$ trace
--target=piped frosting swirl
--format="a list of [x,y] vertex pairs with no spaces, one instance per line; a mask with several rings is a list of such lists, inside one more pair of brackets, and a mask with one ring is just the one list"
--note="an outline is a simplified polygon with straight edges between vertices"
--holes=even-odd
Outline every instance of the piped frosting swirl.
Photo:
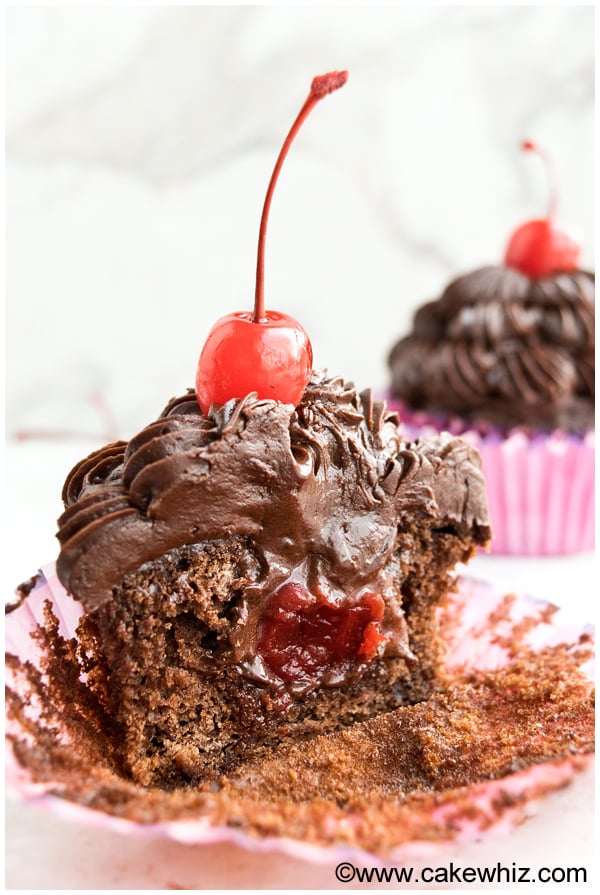
[[583,271],[562,272],[536,280],[505,267],[485,267],[454,280],[439,299],[422,306],[415,315],[413,331],[394,346],[389,359],[392,375],[392,392],[414,408],[451,413],[468,419],[485,420],[507,428],[520,425],[544,429],[563,428],[576,431],[594,426],[594,275]]
[[251,396],[212,407],[208,415],[201,413],[192,391],[169,402],[160,417],[128,442],[113,443],[82,460],[66,478],[63,494],[66,509],[59,521],[58,574],[66,588],[90,610],[111,598],[112,590],[126,573],[183,545],[234,537],[250,538],[264,571],[261,589],[271,590],[309,564],[312,574],[326,578],[331,585],[350,597],[365,587],[382,586],[381,577],[393,551],[398,523],[404,513],[418,514],[481,527],[483,541],[489,533],[485,492],[478,454],[464,442],[446,435],[423,444],[401,443],[394,416],[367,391],[359,395],[352,384],[314,373],[298,408]]

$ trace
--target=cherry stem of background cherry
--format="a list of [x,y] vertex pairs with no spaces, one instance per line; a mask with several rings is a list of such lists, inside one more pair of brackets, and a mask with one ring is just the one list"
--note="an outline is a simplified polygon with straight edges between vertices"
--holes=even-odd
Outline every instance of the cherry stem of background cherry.
[[557,191],[556,178],[553,166],[550,159],[547,155],[534,141],[528,140],[522,142],[522,150],[533,152],[541,158],[545,167],[549,192],[549,203],[547,216],[548,220],[552,220],[556,216],[557,200]]
[[256,277],[255,300],[252,322],[259,323],[265,321],[264,290],[264,253],[268,218],[273,192],[282,166],[291,145],[297,133],[315,105],[324,97],[345,84],[348,78],[348,71],[334,71],[314,78],[311,87],[310,92],[287,136],[280,151],[268,186],[262,213],[259,234]]

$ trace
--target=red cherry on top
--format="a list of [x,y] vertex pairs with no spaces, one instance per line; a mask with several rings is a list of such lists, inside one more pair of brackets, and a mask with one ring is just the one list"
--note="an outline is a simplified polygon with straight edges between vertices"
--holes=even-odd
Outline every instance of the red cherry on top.
[[557,271],[575,270],[578,266],[581,247],[569,234],[555,224],[556,194],[555,183],[548,158],[534,142],[527,140],[522,143],[523,150],[536,152],[545,163],[550,189],[550,200],[547,218],[532,220],[524,223],[511,235],[505,254],[505,265],[534,278],[543,277]]
[[302,397],[312,369],[312,348],[306,332],[293,317],[273,311],[267,311],[260,323],[255,322],[252,311],[231,313],[219,319],[211,329],[200,356],[196,380],[196,392],[199,405],[205,414],[213,403],[223,404],[232,398],[239,398],[256,391],[259,398],[269,398],[296,406]]
[[211,330],[200,355],[196,377],[196,396],[201,409],[206,413],[213,403],[224,403],[233,398],[240,398],[255,391],[259,398],[273,399],[296,406],[302,397],[312,371],[312,348],[306,332],[294,318],[278,312],[264,310],[264,252],[268,217],[274,189],[282,166],[291,144],[304,121],[319,100],[345,84],[349,74],[345,71],[335,71],[314,78],[308,96],[290,130],[279,153],[267,190],[260,224],[257,259],[256,285],[254,311],[230,313],[218,320]]

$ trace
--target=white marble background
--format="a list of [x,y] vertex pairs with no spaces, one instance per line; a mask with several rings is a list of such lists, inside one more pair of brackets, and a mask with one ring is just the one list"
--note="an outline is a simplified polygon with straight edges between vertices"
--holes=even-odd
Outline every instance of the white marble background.
[[261,6],[21,7],[7,9],[7,434],[54,429],[113,435],[93,396],[101,395],[115,419],[114,433],[126,438],[155,417],[169,397],[192,385],[197,358],[207,332],[217,316],[252,305],[258,224],[265,190],[279,146],[308,90],[313,75],[333,68],[349,68],[350,83],[316,108],[289,155],[274,201],[267,245],[266,304],[300,318],[312,338],[316,364],[365,385],[385,386],[387,350],[408,325],[416,304],[435,296],[453,274],[501,259],[510,230],[525,218],[545,213],[547,192],[540,162],[517,149],[522,137],[536,138],[554,158],[560,186],[560,212],[584,237],[586,264],[593,264],[593,7],[291,7]]

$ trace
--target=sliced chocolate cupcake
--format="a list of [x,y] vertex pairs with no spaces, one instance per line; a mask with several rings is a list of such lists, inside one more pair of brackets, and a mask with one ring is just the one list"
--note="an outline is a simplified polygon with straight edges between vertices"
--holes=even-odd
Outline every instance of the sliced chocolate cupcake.
[[139,782],[169,786],[220,773],[254,752],[264,752],[283,742],[341,728],[430,695],[438,658],[435,610],[452,585],[452,566],[467,559],[490,538],[484,485],[476,452],[463,441],[447,436],[414,445],[399,441],[395,416],[344,381],[315,375],[298,407],[250,397],[202,413],[192,393],[170,402],[160,418],[127,443],[115,444],[83,460],[68,477],[64,491],[66,510],[59,521],[61,549],[57,568],[65,588],[86,607],[78,636],[95,667],[90,679],[113,719],[124,768]]

